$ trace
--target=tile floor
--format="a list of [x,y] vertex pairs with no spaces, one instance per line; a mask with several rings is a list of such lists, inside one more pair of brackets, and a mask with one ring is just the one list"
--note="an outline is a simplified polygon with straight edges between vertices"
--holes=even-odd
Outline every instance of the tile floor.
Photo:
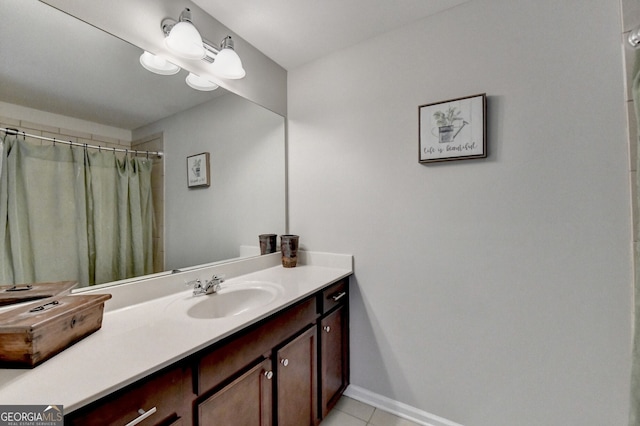
[[348,397],[344,396],[338,402],[335,407],[322,422],[320,426],[420,426],[412,422]]

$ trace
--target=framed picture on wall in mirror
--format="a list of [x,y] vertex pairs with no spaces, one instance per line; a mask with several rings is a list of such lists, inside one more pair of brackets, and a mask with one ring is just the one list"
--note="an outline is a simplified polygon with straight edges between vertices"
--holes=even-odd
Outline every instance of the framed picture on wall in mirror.
[[426,163],[468,159],[487,158],[486,125],[486,93],[423,105],[419,106],[419,163]]
[[210,154],[206,152],[187,157],[187,168],[188,186],[189,188],[200,187],[210,187]]

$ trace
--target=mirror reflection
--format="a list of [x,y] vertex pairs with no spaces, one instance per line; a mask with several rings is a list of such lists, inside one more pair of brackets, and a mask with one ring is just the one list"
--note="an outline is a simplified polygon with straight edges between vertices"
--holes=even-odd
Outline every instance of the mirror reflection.
[[[176,269],[258,253],[258,234],[285,232],[285,211],[284,118],[221,88],[210,92],[195,91],[185,84],[186,70],[172,76],[162,76],[150,73],[139,65],[140,49],[36,0],[4,0],[0,7],[5,23],[0,29],[0,50],[4,53],[0,68],[0,128],[15,128],[30,134],[110,148],[164,152],[163,158],[150,157],[154,207],[152,246],[153,272]],[[209,186],[189,187],[187,158],[208,152]],[[37,274],[37,281],[76,279],[60,271],[48,271]],[[32,138],[24,138],[30,144],[51,144]],[[120,160],[136,155],[119,153]],[[53,228],[49,225],[42,233]]]

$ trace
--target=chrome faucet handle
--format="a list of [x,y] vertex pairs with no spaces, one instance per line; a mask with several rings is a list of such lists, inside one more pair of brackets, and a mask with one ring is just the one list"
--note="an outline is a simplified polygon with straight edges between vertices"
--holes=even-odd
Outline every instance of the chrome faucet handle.
[[225,281],[225,275],[223,274],[218,275],[214,274],[212,277],[211,282],[213,283],[220,284]]
[[205,289],[202,284],[202,282],[198,277],[197,279],[190,281],[186,282],[185,285],[188,286],[193,286],[193,295],[196,296],[202,294],[204,294],[206,290]]
[[211,294],[215,293],[219,291],[221,286],[221,283],[224,282],[224,275],[218,275],[214,274],[211,279],[210,281],[206,281],[206,284],[204,289],[206,294]]
[[201,287],[201,281],[198,277],[197,279],[190,281],[185,282],[185,286],[194,286],[194,288],[197,287]]

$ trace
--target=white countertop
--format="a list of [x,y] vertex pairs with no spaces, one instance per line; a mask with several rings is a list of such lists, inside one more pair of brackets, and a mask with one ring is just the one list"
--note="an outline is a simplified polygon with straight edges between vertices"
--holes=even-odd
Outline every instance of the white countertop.
[[[299,265],[293,269],[279,266],[279,254],[237,261],[232,265],[224,264],[148,280],[131,285],[108,287],[90,291],[90,293],[111,293],[114,299],[106,302],[105,312],[101,329],[33,369],[0,369],[0,404],[62,404],[66,414],[136,381],[210,345],[280,310],[353,272],[352,256],[321,253],[304,253],[299,256]],[[175,308],[176,301],[191,298],[191,290],[185,288],[184,282],[196,278],[210,278],[213,273],[227,274],[224,286],[250,281],[264,281],[277,284],[282,287],[282,292],[273,302],[239,315],[214,319],[195,319]],[[140,301],[144,295],[149,299]]]

